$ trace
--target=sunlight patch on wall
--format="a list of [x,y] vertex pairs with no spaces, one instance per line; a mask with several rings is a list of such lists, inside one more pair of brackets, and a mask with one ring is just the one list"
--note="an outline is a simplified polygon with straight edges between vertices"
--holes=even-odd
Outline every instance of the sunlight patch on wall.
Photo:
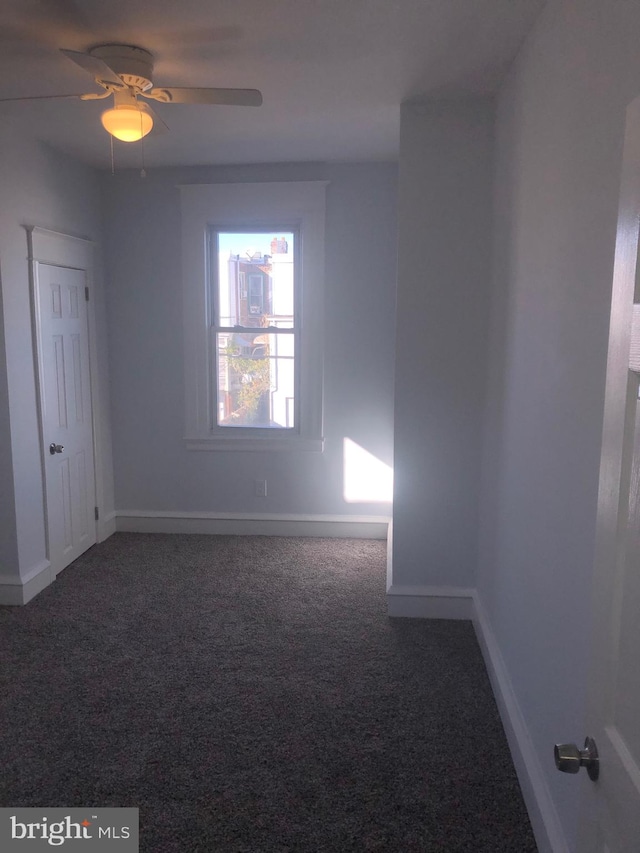
[[344,480],[343,493],[345,502],[383,502],[390,503],[393,499],[393,469],[351,439],[344,438]]

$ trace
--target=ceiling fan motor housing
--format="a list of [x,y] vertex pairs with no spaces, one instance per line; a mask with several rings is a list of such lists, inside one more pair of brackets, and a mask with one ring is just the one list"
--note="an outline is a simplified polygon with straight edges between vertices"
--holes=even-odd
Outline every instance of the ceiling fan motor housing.
[[109,44],[97,46],[90,50],[89,54],[103,60],[123,81],[127,85],[146,91],[152,88],[153,60],[152,54],[142,48],[126,45]]

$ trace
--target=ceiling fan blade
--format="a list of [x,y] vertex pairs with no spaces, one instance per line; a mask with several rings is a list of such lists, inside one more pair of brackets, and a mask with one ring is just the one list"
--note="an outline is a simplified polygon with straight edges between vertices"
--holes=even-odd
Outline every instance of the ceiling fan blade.
[[[4,98],[0,98],[0,102],[12,102],[36,100],[55,99],[79,99],[88,98],[89,96],[82,94],[68,94],[64,95],[53,95],[31,96],[18,97]],[[95,96],[91,95],[92,99]]]
[[201,88],[174,88],[156,87],[147,92],[141,92],[143,97],[150,98],[166,103],[204,104],[215,105],[260,106],[263,101],[260,91],[253,89]]
[[60,50],[65,56],[91,75],[95,78],[102,81],[108,82],[120,88],[124,88],[125,85],[120,77],[103,60],[86,53],[65,49]]
[[163,134],[169,130],[168,126],[155,110],[152,109],[151,106],[145,103],[143,106],[144,110],[151,115],[154,123],[153,130],[152,132],[155,134]]

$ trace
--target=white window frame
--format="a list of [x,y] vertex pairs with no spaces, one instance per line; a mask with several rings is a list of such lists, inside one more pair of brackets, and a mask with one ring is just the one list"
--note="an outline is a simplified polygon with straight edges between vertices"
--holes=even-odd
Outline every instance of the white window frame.
[[[182,231],[183,309],[186,420],[185,443],[188,450],[302,450],[321,451],[323,447],[322,409],[323,387],[323,345],[325,229],[325,198],[327,181],[308,182],[236,183],[181,186]],[[209,233],[212,228],[222,231],[272,231],[282,223],[290,223],[300,234],[297,351],[299,359],[298,369],[299,418],[293,429],[275,429],[219,426],[215,417],[217,380],[211,333],[213,277],[209,268]]]

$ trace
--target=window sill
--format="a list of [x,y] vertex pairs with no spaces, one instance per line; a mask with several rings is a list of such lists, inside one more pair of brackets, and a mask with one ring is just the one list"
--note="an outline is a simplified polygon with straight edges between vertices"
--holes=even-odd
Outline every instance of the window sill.
[[217,437],[185,437],[185,448],[190,451],[237,451],[260,452],[284,451],[293,452],[303,451],[310,452],[323,452],[324,438],[306,438],[298,436],[276,437],[263,437],[259,438],[249,437]]

